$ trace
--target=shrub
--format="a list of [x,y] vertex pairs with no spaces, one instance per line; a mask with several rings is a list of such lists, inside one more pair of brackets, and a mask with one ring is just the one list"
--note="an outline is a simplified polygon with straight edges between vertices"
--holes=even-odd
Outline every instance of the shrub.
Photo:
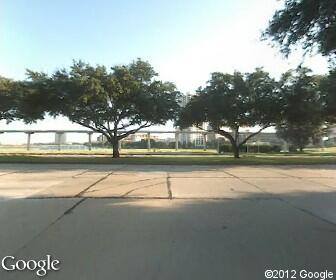
[[[279,145],[270,145],[264,144],[257,146],[259,145],[248,145],[248,150],[246,144],[243,145],[239,147],[240,152],[247,152],[247,149],[249,153],[278,153],[281,151],[282,147]],[[232,153],[232,146],[229,144],[222,144],[219,149],[219,153]]]

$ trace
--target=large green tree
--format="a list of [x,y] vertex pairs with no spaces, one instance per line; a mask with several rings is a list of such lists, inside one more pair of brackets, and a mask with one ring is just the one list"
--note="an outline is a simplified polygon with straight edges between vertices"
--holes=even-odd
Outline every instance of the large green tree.
[[279,84],[282,105],[281,108],[281,122],[278,123],[277,130],[278,135],[302,151],[305,146],[309,143],[310,139],[320,135],[323,122],[323,103],[319,88],[318,78],[311,74],[311,70],[306,68],[299,68],[294,71],[289,71],[283,74]]
[[55,72],[51,77],[43,73],[28,72],[31,82],[31,88],[36,93],[28,98],[27,104],[40,100],[34,114],[38,115],[41,109],[53,115],[65,115],[73,122],[103,134],[113,147],[113,157],[119,157],[118,141],[142,129],[155,124],[165,124],[169,119],[174,119],[179,109],[178,100],[179,94],[173,84],[155,79],[157,74],[149,63],[139,59],[128,65],[114,66],[109,70],[102,66],[91,66],[80,61],[73,64],[69,70],[63,69]]
[[[279,116],[279,101],[276,83],[269,75],[268,73],[259,68],[255,72],[244,74],[236,72],[234,74],[212,73],[211,78],[205,87],[198,90],[196,94],[181,112],[180,117],[177,123],[182,129],[193,125],[201,129],[204,122],[208,122],[211,128],[211,131],[220,134],[229,140],[233,148],[234,157],[239,159],[239,148],[251,138],[259,133],[264,129],[275,124],[278,120]],[[239,134],[240,128],[260,126],[257,132],[251,133],[246,139],[240,139]]]
[[332,69],[329,73],[329,74],[323,77],[322,78],[320,82],[320,87],[321,93],[323,100],[323,112],[325,120],[330,124],[332,124],[336,123],[336,69]]
[[306,51],[310,51],[316,49],[324,55],[331,56],[336,54],[336,0],[285,0],[283,8],[275,12],[275,13],[262,37],[271,39],[275,44],[279,45],[282,52],[287,55],[291,52],[294,47],[301,44]]
[[19,84],[16,82],[12,80],[2,77],[0,77],[0,121],[3,120],[10,121],[16,118],[17,116],[17,110],[19,102],[18,98],[19,96],[20,91],[18,90]]

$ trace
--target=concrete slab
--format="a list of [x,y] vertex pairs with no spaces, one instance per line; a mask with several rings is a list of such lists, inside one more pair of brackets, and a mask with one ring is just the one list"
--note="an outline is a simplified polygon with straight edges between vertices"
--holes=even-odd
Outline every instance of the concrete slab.
[[52,170],[47,172],[36,172],[16,173],[3,176],[0,182],[0,196],[5,197],[19,198],[31,196],[74,196],[83,189],[98,180],[103,176],[91,175],[88,177],[82,178],[78,174],[82,174],[78,170],[68,171],[60,171]]
[[233,178],[233,176],[220,170],[218,171],[194,171],[170,172],[169,175],[172,178]]
[[224,171],[231,175],[242,178],[269,178],[286,177],[286,175],[275,172],[274,169],[271,169],[260,166],[256,167],[237,166],[235,167],[228,167],[224,169]]
[[328,166],[324,165],[324,166],[296,167],[295,166],[291,167],[280,167],[278,168],[278,172],[287,176],[297,177],[304,178],[335,178],[336,180],[336,168],[333,166]]
[[82,197],[148,197],[167,198],[168,196],[167,181],[166,177],[161,174],[157,174],[131,173],[133,174],[121,175],[111,175],[104,180],[98,183],[84,193]]
[[[332,244],[336,243],[335,227],[276,200],[251,201],[243,200],[212,201],[156,200],[140,200],[134,201],[105,199],[93,200],[89,199],[78,206],[71,215],[67,215],[50,227],[37,239],[33,240],[17,253],[18,258],[38,259],[47,254],[61,260],[61,270],[48,275],[47,279],[116,279],[120,280],[139,279],[192,279],[196,280],[213,279],[244,279],[257,280],[264,279],[265,269],[308,269],[312,271],[335,270],[336,253]],[[31,272],[6,273],[0,270],[2,278],[7,279],[26,280],[35,279]]]
[[246,197],[252,194],[255,195],[264,195],[261,191],[254,187],[236,178],[173,178],[169,179],[173,198],[237,198]]
[[243,181],[250,183],[259,187],[266,192],[274,194],[287,194],[287,195],[299,193],[305,193],[324,192],[328,193],[334,191],[331,187],[325,186],[309,180],[305,180],[297,178],[292,178],[244,178]]
[[46,188],[62,183],[63,179],[50,177],[46,175],[42,176],[35,176],[30,174],[26,175],[19,174],[2,176],[0,183],[0,196],[5,197],[20,198],[30,196]]
[[328,186],[329,187],[336,188],[336,178],[307,178],[305,179],[319,184],[320,185]]
[[69,179],[67,179],[60,183],[44,189],[31,195],[30,197],[38,198],[51,197],[57,198],[58,197],[75,197],[77,196],[86,189],[93,185],[107,175],[101,174],[103,175],[92,175],[76,177]]

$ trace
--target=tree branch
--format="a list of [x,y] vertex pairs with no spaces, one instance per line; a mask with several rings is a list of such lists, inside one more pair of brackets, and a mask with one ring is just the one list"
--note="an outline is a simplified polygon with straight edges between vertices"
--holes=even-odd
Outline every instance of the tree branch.
[[138,128],[134,129],[131,130],[123,134],[119,135],[118,135],[117,139],[118,137],[118,140],[120,140],[127,137],[128,136],[135,133],[141,129],[147,127],[151,126],[151,123],[146,122],[145,124],[139,126]]
[[266,125],[264,126],[256,132],[253,133],[248,136],[240,143],[239,142],[239,146],[243,145],[244,144],[250,139],[258,134],[263,130],[270,126],[271,125]]
[[235,143],[235,139],[234,138],[231,134],[230,132],[220,129],[217,129],[215,132],[223,136],[228,139],[231,143]]

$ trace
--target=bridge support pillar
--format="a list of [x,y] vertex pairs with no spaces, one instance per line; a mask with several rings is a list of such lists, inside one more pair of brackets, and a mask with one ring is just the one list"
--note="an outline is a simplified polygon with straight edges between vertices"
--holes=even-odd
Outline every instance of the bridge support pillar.
[[90,152],[92,149],[92,135],[93,133],[92,132],[88,132],[88,148]]
[[150,132],[148,132],[147,135],[147,149],[149,152],[151,148],[150,137]]
[[205,152],[207,148],[206,137],[207,139],[206,135],[207,137],[206,133],[203,133],[203,149]]
[[31,135],[35,133],[32,132],[26,132],[27,136],[27,143],[26,148],[28,152],[30,150],[31,142]]

